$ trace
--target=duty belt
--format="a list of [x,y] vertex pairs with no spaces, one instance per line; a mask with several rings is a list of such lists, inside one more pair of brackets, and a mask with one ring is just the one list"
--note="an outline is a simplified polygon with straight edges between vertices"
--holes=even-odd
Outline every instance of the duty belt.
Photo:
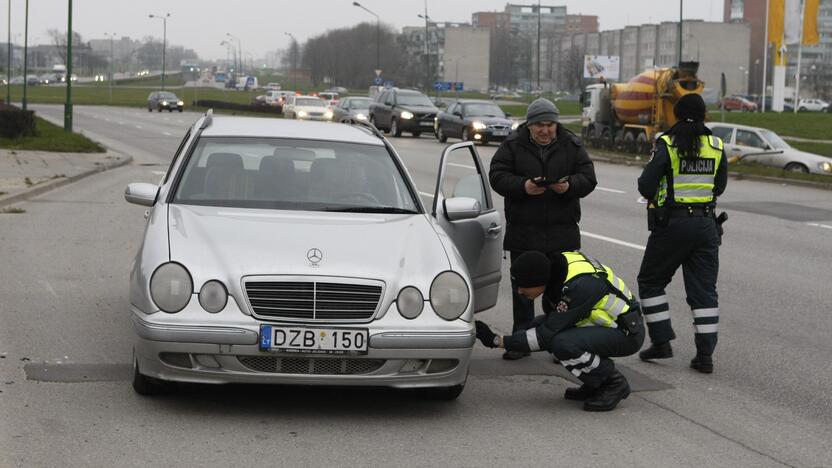
[[707,206],[702,207],[698,206],[697,207],[693,206],[677,207],[670,208],[670,213],[672,217],[710,217],[714,216],[715,207]]

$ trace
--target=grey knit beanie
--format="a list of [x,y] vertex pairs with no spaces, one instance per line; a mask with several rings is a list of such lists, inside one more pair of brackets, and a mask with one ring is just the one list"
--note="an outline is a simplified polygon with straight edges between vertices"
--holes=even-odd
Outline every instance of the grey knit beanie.
[[526,123],[531,124],[543,121],[557,122],[559,114],[559,111],[555,104],[547,99],[543,98],[538,98],[528,106],[526,117]]

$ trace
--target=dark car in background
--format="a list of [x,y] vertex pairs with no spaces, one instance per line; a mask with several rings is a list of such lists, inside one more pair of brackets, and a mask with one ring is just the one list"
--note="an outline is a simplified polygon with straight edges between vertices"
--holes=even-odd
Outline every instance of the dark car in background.
[[152,112],[154,109],[160,112],[164,110],[171,112],[175,110],[182,112],[184,108],[184,102],[181,100],[173,93],[165,91],[151,92],[147,100],[147,107],[149,112]]
[[489,101],[472,101],[459,101],[449,104],[446,110],[437,114],[435,133],[438,140],[444,143],[449,137],[458,138],[464,141],[473,141],[485,144],[491,141],[501,141],[507,137],[516,126],[499,106]]
[[410,132],[414,137],[418,137],[422,132],[434,132],[434,120],[438,112],[437,108],[427,96],[419,91],[395,88],[383,89],[370,105],[369,114],[370,121],[377,128],[388,132],[395,137],[401,136],[402,131]]
[[369,109],[372,99],[367,97],[347,97],[341,99],[334,105],[330,107],[333,112],[333,122],[353,123],[359,121],[367,121],[369,117]]

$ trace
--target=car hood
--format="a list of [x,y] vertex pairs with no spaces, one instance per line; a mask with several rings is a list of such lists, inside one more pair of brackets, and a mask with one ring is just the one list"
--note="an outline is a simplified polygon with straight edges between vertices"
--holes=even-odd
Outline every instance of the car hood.
[[815,163],[826,162],[832,162],[832,158],[830,158],[820,155],[803,151],[793,148],[789,148],[782,151],[785,157],[792,158],[796,161],[799,161]]
[[417,114],[434,113],[438,113],[438,108],[431,106],[413,106],[409,105],[407,106],[403,105],[399,105],[398,108],[412,112]]
[[[228,285],[239,284],[241,277],[249,275],[275,275],[280,274],[354,277],[382,280],[389,283],[390,278],[427,277],[427,288],[436,274],[449,268],[449,259],[433,226],[425,215],[338,213],[264,210],[179,205],[169,205],[169,243],[171,260],[182,263],[190,270],[196,287],[213,278],[221,279]],[[309,260],[308,255],[311,249],[318,249],[322,258],[317,264]]]
[[472,122],[477,121],[485,123],[487,125],[497,124],[510,126],[514,123],[510,119],[499,117],[489,117],[481,116],[483,117],[474,116],[470,116],[465,118],[465,122]]

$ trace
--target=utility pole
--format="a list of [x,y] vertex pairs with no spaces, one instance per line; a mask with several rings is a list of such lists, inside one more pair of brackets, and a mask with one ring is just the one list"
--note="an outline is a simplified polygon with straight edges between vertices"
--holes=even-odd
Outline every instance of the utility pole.
[[541,88],[540,79],[540,70],[541,62],[540,64],[541,52],[541,7],[540,0],[538,0],[538,10],[537,41],[537,92],[539,92]]
[[64,113],[64,130],[68,132],[73,132],[73,114],[71,90],[72,90],[72,39],[73,35],[72,22],[72,0],[68,0],[68,20],[67,43],[67,52],[66,75],[65,79],[66,85],[66,99]]
[[162,63],[161,89],[161,90],[165,90],[165,83],[166,61],[166,21],[169,16],[170,18],[170,13],[165,14],[164,16],[160,15],[149,14],[149,18],[161,19],[163,23]]
[[679,65],[681,65],[682,59],[682,40],[683,34],[682,36],[683,14],[683,0],[680,0],[679,20],[678,31],[678,59]]
[[109,99],[109,103],[112,104],[112,93],[113,71],[114,53],[113,40],[116,33],[105,33],[105,36],[108,36],[110,41],[110,53],[109,74],[108,83]]
[[380,23],[379,16],[356,1],[353,1],[353,5],[364,10],[372,15],[376,17],[376,69],[380,69]]
[[28,65],[28,60],[27,62],[28,54],[28,7],[30,1],[26,0],[25,5],[25,21],[24,44],[24,57],[23,76],[24,80],[23,85],[22,110],[27,111],[27,105]]
[[425,34],[425,49],[426,71],[426,90],[429,90],[431,83],[431,65],[430,61],[429,38],[429,18],[427,8],[427,0],[424,0],[424,4]]
[[7,51],[7,86],[6,103],[7,105],[11,103],[11,65],[12,61],[11,58],[12,54],[11,35],[11,0],[8,0],[8,28]]

